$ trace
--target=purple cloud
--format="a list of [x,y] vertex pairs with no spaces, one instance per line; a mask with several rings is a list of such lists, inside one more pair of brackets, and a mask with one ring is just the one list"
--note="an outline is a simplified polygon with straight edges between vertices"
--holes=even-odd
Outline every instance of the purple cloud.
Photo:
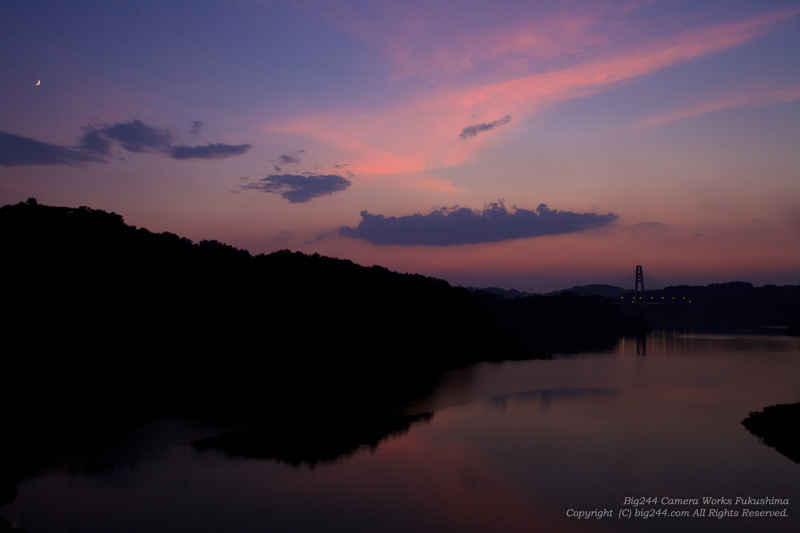
[[470,126],[464,128],[459,136],[459,140],[465,140],[474,137],[480,133],[496,128],[509,123],[511,120],[511,115],[507,115],[504,117],[490,123],[482,123]]
[[204,122],[196,120],[193,123],[191,130],[189,132],[190,136],[195,137],[201,133],[204,126]]
[[569,211],[550,210],[545,204],[540,204],[535,211],[515,208],[509,212],[501,201],[487,205],[482,211],[462,207],[442,208],[425,215],[418,214],[390,218],[379,214],[371,214],[366,210],[361,212],[362,221],[356,227],[342,226],[338,232],[342,235],[363,240],[376,244],[386,244],[441,246],[482,243],[576,232],[608,225],[619,217],[615,214],[577,213]]
[[351,184],[350,180],[338,175],[305,175],[284,174],[280,175],[270,175],[255,183],[242,186],[243,189],[252,190],[257,190],[268,193],[279,194],[291,203],[304,203],[318,197],[332,194],[347,189]]
[[[235,145],[221,144],[208,144],[204,146],[193,146],[173,145],[173,137],[169,130],[152,127],[139,120],[135,119],[128,122],[100,126],[89,126],[85,128],[85,133],[81,139],[81,146],[85,151],[110,156],[113,142],[119,142],[122,148],[133,153],[140,153],[149,152],[165,154],[174,159],[180,160],[191,159],[222,159],[244,154],[252,147],[248,144]],[[200,121],[194,121],[190,135],[194,137],[202,130],[204,124]]]
[[209,144],[205,146],[175,146],[171,148],[169,154],[171,158],[180,160],[187,159],[222,159],[244,154],[252,147],[248,144],[237,145],[217,144]]
[[110,126],[106,125],[102,127],[87,127],[82,140],[82,146],[88,150],[94,150],[105,155],[110,155],[111,141],[118,141],[125,150],[135,153],[152,152],[164,152],[170,149],[172,134],[167,129],[158,129],[147,125],[138,119],[123,123],[117,123]]

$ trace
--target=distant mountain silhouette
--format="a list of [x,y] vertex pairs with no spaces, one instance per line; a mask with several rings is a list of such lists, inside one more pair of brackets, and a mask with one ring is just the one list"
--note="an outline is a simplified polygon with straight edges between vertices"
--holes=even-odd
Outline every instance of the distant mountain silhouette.
[[471,292],[480,291],[496,295],[505,298],[510,299],[531,296],[535,294],[520,291],[515,289],[506,289],[495,287],[485,287],[480,289],[473,287],[467,287]]
[[[572,292],[580,296],[600,296],[615,299],[625,292],[625,289],[616,286],[603,284],[592,284],[581,286],[574,286],[568,289],[563,289],[546,293],[546,295],[550,296],[568,292]],[[525,292],[514,289],[506,289],[495,287],[476,288],[470,287],[469,289],[473,292],[478,290],[489,293],[509,299],[533,296],[538,294]]]
[[[750,330],[756,332],[792,333],[791,325],[800,322],[800,286],[782,286],[768,285],[756,288],[749,282],[729,282],[703,286],[673,286],[646,292],[644,298],[647,303],[644,318],[654,329],[702,331],[737,331]],[[618,298],[617,302],[632,301],[634,291],[627,291]],[[640,306],[621,304],[622,312],[639,312]]]
[[555,291],[547,294],[556,294],[564,292],[572,292],[581,296],[600,296],[615,299],[625,292],[625,289],[616,286],[604,284],[589,284],[591,285],[575,286],[569,289],[564,289],[559,291]]

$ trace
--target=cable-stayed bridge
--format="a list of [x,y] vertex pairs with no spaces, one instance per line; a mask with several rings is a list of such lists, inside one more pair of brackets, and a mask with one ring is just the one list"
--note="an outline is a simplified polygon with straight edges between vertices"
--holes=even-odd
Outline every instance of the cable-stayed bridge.
[[646,273],[647,290],[662,289],[671,285],[671,282],[658,276],[653,272],[649,270],[645,273],[642,265],[638,265],[629,271],[623,276],[614,281],[614,285],[628,289],[631,288],[635,290],[637,281],[638,282],[643,280],[639,278],[644,278]]
[[617,281],[618,285],[627,289],[620,296],[617,303],[631,305],[641,305],[643,310],[645,305],[655,304],[684,305],[693,303],[690,295],[682,294],[681,286],[674,286],[648,271],[646,276],[642,266],[638,265],[622,278]]

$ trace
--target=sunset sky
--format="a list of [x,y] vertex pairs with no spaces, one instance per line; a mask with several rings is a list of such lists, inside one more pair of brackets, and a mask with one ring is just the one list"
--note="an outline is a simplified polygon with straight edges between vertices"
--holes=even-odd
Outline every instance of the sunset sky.
[[286,248],[442,278],[459,285],[492,286],[539,292],[588,283],[621,283],[637,264],[665,284],[701,284],[737,280],[763,284],[800,284],[800,4],[796,1],[459,1],[237,0],[81,1],[2,0],[0,35],[0,205],[36,198],[41,204],[90,207],[118,213],[131,225],[175,233],[197,241],[212,238],[259,254]]

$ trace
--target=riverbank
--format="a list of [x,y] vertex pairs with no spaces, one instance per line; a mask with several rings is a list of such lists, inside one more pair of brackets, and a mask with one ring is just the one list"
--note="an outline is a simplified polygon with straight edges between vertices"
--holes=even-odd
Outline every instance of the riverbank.
[[800,437],[797,430],[800,426],[800,403],[782,404],[769,406],[758,412],[752,412],[742,423],[748,430],[766,445],[772,447],[796,463],[800,463]]

